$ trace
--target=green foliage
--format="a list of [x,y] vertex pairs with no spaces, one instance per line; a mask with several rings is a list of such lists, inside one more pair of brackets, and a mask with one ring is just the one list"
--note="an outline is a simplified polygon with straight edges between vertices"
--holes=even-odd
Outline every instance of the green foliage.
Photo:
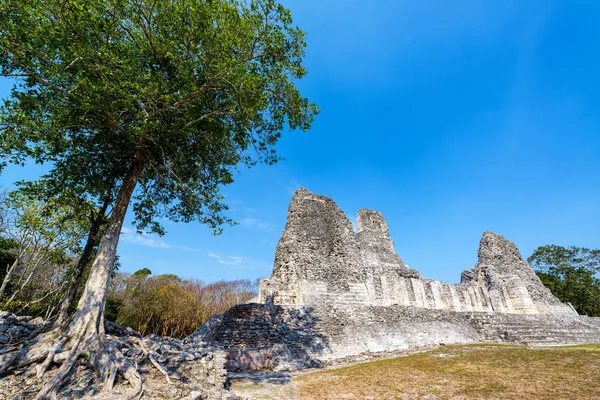
[[151,270],[148,269],[148,268],[144,268],[137,271],[132,275],[136,277],[141,277],[145,278],[152,274]]
[[550,289],[552,293],[562,301],[571,303],[579,313],[591,316],[600,316],[600,280],[597,275],[600,270],[600,250],[594,250],[572,246],[568,247],[549,245],[538,247],[528,260],[546,287]]
[[0,301],[0,310],[5,311],[13,312],[17,312],[23,308],[26,304],[27,303],[21,300],[7,300],[5,301]]
[[[6,202],[6,210],[9,215],[6,227],[5,235],[14,249],[18,249],[33,256],[33,252],[37,252],[39,256],[41,251],[51,262],[58,263],[70,262],[69,255],[74,254],[80,251],[80,242],[88,228],[88,220],[82,218],[78,207],[73,207],[55,199],[45,201],[18,190],[10,193]],[[88,211],[93,206],[88,204]]]
[[67,191],[80,198],[97,200],[108,195],[113,196],[138,147],[143,147],[148,157],[135,194],[133,209],[138,229],[164,233],[158,219],[165,217],[175,221],[200,221],[219,231],[219,225],[231,221],[222,214],[226,209],[219,191],[221,185],[231,183],[237,164],[274,163],[279,159],[273,148],[284,128],[308,130],[318,109],[301,95],[294,83],[307,73],[302,65],[305,44],[303,32],[293,25],[290,12],[273,0],[189,0],[185,1],[111,0],[71,0],[63,1],[7,0],[0,3],[0,75],[17,77],[18,82],[0,110],[0,160],[22,164],[30,157],[37,162],[52,162],[52,171],[43,177],[42,186],[52,195]]
[[12,265],[16,259],[14,252],[18,245],[14,239],[7,238],[0,236],[0,282],[3,280],[10,265]]
[[115,297],[108,297],[106,301],[105,308],[105,318],[110,321],[116,321],[118,317],[119,311],[119,310],[122,306],[122,301],[119,299]]

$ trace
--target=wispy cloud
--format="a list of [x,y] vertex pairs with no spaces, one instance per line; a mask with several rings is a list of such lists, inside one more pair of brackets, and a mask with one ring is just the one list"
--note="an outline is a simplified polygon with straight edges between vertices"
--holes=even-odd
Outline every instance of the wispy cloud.
[[249,207],[245,207],[243,211],[244,217],[238,221],[240,225],[250,228],[265,230],[272,230],[277,227],[273,224],[266,221],[260,217],[256,215],[259,211],[257,209]]
[[272,224],[264,221],[259,218],[253,217],[246,217],[241,220],[240,219],[240,224],[244,226],[268,230],[274,229],[275,226]]
[[243,269],[254,266],[262,266],[262,263],[253,259],[249,257],[237,256],[221,256],[213,253],[209,253],[208,256],[215,259],[219,263],[225,265],[235,268],[239,268]]
[[226,260],[224,259],[217,259],[218,262],[222,264],[231,265],[241,265],[245,263],[246,259],[245,257],[233,256],[228,256]]
[[209,253],[208,256],[212,258],[216,259],[217,262],[221,264],[228,265],[238,268],[246,268],[245,264],[248,259],[249,258],[237,256],[228,256],[222,257],[218,255],[213,253]]
[[147,234],[139,234],[134,230],[125,226],[121,231],[120,241],[136,245],[155,248],[170,249],[175,249],[189,251],[196,251],[196,250],[187,246],[172,245],[155,235]]

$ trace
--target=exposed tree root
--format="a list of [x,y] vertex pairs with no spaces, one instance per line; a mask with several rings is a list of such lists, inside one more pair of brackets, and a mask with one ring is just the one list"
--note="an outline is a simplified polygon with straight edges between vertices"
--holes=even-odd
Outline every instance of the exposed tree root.
[[[132,390],[123,396],[123,399],[138,399],[143,389],[142,381],[137,371],[137,366],[127,360],[112,341],[97,334],[93,334],[87,338],[72,341],[71,346],[68,350],[68,355],[58,370],[44,386],[36,396],[36,400],[49,400],[62,386],[80,357],[87,358],[92,367],[101,377],[104,387],[104,391],[111,391],[115,384],[117,375],[121,374],[132,386]],[[58,345],[48,351],[46,360],[41,366],[39,372],[41,376],[47,369],[54,359],[54,356],[58,350]]]
[[55,347],[57,343],[61,343],[60,338],[57,342],[58,331],[53,331],[38,336],[30,346],[16,349],[11,352],[8,352],[0,355],[0,364],[2,367],[0,370],[0,374],[4,374],[18,368],[22,368],[39,362],[46,359],[51,349]]
[[5,353],[0,356],[0,376],[1,376],[10,368],[13,363],[21,354],[23,350],[21,349],[17,349],[10,352]]
[[39,379],[43,377],[45,373],[54,361],[57,352],[61,351],[63,347],[67,341],[67,337],[61,337],[58,341],[55,346],[51,347],[49,351],[44,362],[38,366],[36,377]]
[[[209,398],[221,398],[227,386],[226,371],[226,355],[222,350],[206,346],[204,340],[184,340],[150,335],[142,339],[137,332],[133,335],[123,328],[106,324],[106,334],[94,322],[84,325],[72,326],[62,332],[57,330],[41,334],[27,344],[0,349],[0,373],[11,374],[5,378],[0,378],[0,398],[12,398],[20,394],[25,399],[74,399],[91,397],[104,400],[125,399],[138,399],[144,395],[149,398],[169,398],[175,393],[186,395],[199,390]],[[141,373],[144,379],[142,384]]]
[[[121,397],[125,399],[140,399],[143,389],[143,385],[135,362],[131,362],[118,350],[116,341],[112,340],[107,336],[100,333],[93,333],[89,335],[78,335],[75,339],[60,333],[56,330],[38,336],[31,346],[16,349],[0,355],[0,375],[36,364],[36,376],[41,380],[54,364],[62,364],[55,373],[45,384],[34,399],[39,400],[53,399],[57,392],[66,381],[75,365],[81,357],[88,359],[89,363],[102,379],[105,392],[111,391],[116,383],[116,379],[119,374],[132,386],[131,390]],[[141,343],[137,337],[135,343]],[[159,369],[164,375],[164,370]]]
[[133,342],[137,344],[141,349],[143,351],[144,355],[148,357],[148,358],[154,366],[160,373],[164,375],[166,379],[169,384],[173,384],[169,376],[167,371],[158,363],[154,357],[153,352],[148,350],[140,339],[136,337],[134,337],[132,341]]

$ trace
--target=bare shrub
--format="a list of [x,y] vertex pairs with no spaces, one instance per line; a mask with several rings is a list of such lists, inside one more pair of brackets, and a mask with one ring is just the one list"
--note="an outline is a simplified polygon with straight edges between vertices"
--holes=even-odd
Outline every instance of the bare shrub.
[[128,326],[138,331],[143,335],[154,333],[162,336],[181,337],[191,334],[212,315],[222,313],[233,305],[247,302],[256,295],[256,285],[248,280],[223,281],[207,284],[199,280],[184,280],[174,275],[161,275],[150,277],[145,274],[128,274],[118,273],[112,280],[110,293],[107,302],[106,317],[122,325]]

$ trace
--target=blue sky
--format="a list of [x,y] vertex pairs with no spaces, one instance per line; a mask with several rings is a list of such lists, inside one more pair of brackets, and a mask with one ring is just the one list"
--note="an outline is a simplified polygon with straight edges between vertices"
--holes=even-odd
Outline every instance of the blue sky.
[[[297,24],[308,33],[306,65],[309,73],[299,86],[322,110],[310,132],[284,134],[277,149],[287,160],[273,167],[242,169],[235,182],[224,190],[231,208],[229,215],[240,223],[216,238],[202,225],[165,223],[169,234],[161,238],[135,235],[130,227],[126,228],[119,247],[123,271],[132,272],[140,268],[208,280],[269,277],[277,241],[284,227],[287,207],[293,191],[300,186],[334,199],[352,221],[359,208],[377,209],[385,215],[399,255],[425,277],[458,282],[461,271],[475,264],[479,239],[484,231],[492,230],[515,242],[526,257],[539,245],[552,244],[600,247],[600,56],[597,49],[600,38],[600,2],[592,1],[372,1],[305,0],[284,2],[291,9]],[[0,179],[5,188],[18,179],[35,177],[40,168],[9,168]],[[6,80],[0,83],[0,95],[9,92]]]

